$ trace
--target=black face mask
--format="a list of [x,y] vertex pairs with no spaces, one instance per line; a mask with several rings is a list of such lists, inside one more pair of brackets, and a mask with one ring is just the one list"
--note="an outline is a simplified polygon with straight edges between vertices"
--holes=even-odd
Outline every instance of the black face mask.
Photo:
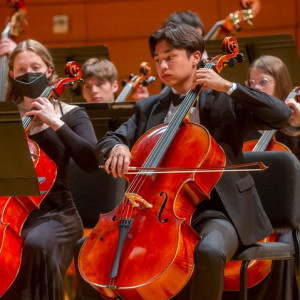
[[39,97],[49,84],[48,79],[46,75],[46,73],[33,73],[29,72],[17,77],[12,81],[13,85],[22,96],[25,96],[33,99]]

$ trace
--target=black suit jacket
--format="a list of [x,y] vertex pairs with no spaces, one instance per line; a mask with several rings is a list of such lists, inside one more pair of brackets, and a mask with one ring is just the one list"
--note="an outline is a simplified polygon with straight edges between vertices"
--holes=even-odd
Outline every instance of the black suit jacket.
[[[240,84],[238,84],[236,89],[229,97],[226,93],[222,93],[211,90],[205,90],[200,93],[198,104],[200,113],[200,124],[207,128],[212,136],[225,152],[227,161],[227,165],[244,163],[242,149],[243,141],[250,130],[257,129],[267,130],[272,129],[278,129],[284,126],[290,115],[291,111],[284,103],[278,99]],[[273,229],[263,209],[252,178],[250,174],[243,172],[224,172],[216,187],[221,200],[244,245],[248,245],[257,241],[272,233]],[[97,143],[97,152],[100,157],[106,157],[115,144],[125,144],[131,149],[138,138],[149,129],[164,122],[170,103],[171,91],[169,90],[164,93],[146,98],[136,103],[136,111],[134,115],[114,132],[109,132]]]

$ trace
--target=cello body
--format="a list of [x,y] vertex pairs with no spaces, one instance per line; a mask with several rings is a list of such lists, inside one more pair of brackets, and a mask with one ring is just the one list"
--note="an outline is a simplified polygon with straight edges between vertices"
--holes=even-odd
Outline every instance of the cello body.
[[55,182],[57,170],[55,163],[42,151],[34,141],[28,139],[28,144],[37,176],[39,189],[41,194],[40,196],[18,196],[0,197],[0,211],[1,215],[0,226],[0,265],[2,271],[0,289],[0,297],[6,292],[17,276],[21,262],[23,240],[21,236],[21,230],[30,212],[39,208],[42,201],[46,196]]
[[[191,218],[196,205],[204,199],[209,198],[210,192],[221,176],[221,171],[212,173],[162,174],[148,174],[129,175],[130,188],[124,199],[116,209],[107,214],[101,214],[98,223],[83,245],[79,257],[79,269],[84,279],[88,282],[106,299],[115,299],[119,296],[125,299],[158,299],[162,300],[169,299],[178,293],[185,285],[191,277],[194,267],[194,248],[200,238],[190,225]],[[185,123],[179,129],[158,166],[167,168],[184,166],[192,168],[199,167],[221,166],[225,165],[225,156],[223,150],[212,138],[204,127],[195,124]],[[165,131],[167,125],[163,124],[153,128],[147,132],[137,141],[132,150],[132,164],[136,166],[142,166],[158,140]],[[123,231],[118,228],[124,227]]]

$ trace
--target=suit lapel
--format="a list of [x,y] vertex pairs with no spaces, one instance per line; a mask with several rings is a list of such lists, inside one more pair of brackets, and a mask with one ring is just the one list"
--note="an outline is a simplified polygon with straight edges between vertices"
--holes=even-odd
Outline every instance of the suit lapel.
[[153,127],[163,123],[169,108],[171,100],[171,92],[170,92],[166,94],[162,94],[162,96],[161,98],[157,100],[157,102],[153,107],[152,112],[151,112],[146,125],[146,131],[152,128]]

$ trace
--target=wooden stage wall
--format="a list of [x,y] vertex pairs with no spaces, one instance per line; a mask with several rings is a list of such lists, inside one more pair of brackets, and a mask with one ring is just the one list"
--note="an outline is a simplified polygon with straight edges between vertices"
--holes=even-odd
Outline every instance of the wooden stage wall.
[[[119,80],[126,79],[130,73],[138,73],[139,64],[143,61],[149,61],[155,76],[154,65],[148,50],[148,36],[161,25],[166,18],[173,12],[177,10],[190,10],[195,12],[202,18],[207,32],[216,22],[225,18],[231,12],[241,9],[238,0],[211,0],[207,1],[199,0],[172,0],[90,0],[25,0],[27,7],[27,17],[28,25],[24,34],[20,35],[17,40],[18,41],[28,38],[36,39],[43,43],[50,48],[106,45],[108,47],[109,57],[115,64],[119,72]],[[298,55],[300,52],[300,0],[275,0],[269,1],[261,0],[261,11],[253,20],[253,27],[245,23],[241,24],[242,30],[235,36],[244,37],[262,35],[285,34],[291,34],[297,46]],[[67,16],[69,28],[67,33],[53,33],[54,16]],[[4,0],[0,5],[0,25],[4,28],[7,16],[12,12]],[[150,92],[155,93],[160,90],[160,83],[158,79],[154,84],[149,87]]]

